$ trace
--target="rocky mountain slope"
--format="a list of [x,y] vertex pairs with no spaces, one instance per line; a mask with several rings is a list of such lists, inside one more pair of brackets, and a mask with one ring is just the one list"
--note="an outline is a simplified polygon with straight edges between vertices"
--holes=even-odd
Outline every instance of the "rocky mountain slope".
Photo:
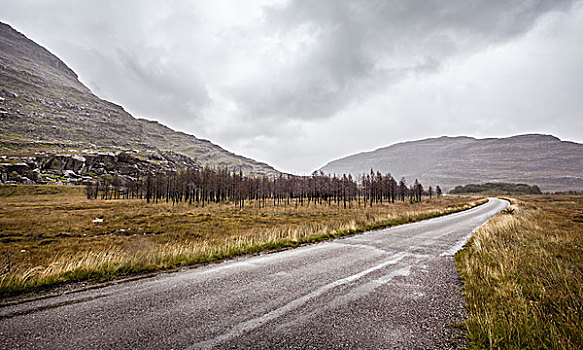
[[198,164],[188,157],[170,152],[159,153],[138,154],[130,152],[103,152],[99,153],[86,151],[78,154],[38,154],[34,156],[0,156],[0,183],[7,184],[59,184],[80,185],[92,183],[97,179],[112,179],[117,176],[124,184],[126,180],[134,180],[143,179],[148,175],[160,172],[174,172],[187,168],[198,168]]
[[0,155],[13,156],[36,156],[44,154],[66,153],[75,154],[81,150],[99,154],[125,151],[146,153],[145,160],[152,154],[168,158],[162,154],[169,152],[185,156],[202,166],[224,167],[254,175],[273,175],[279,172],[268,165],[231,153],[212,143],[181,132],[177,132],[156,122],[134,118],[120,106],[99,98],[79,81],[76,74],[62,61],[45,49],[27,38],[6,24],[0,23]]
[[551,135],[530,134],[503,138],[476,139],[469,137],[442,137],[395,144],[391,146],[349,156],[326,164],[322,169],[326,173],[351,173],[356,176],[373,168],[384,173],[389,172],[396,178],[418,179],[425,185],[439,185],[445,190],[461,185],[472,183],[499,182],[536,184],[544,191],[556,191],[583,190],[583,144],[563,141]]

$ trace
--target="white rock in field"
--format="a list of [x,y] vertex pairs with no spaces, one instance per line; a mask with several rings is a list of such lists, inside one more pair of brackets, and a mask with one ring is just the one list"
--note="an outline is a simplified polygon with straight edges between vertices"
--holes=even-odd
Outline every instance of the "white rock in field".
[[101,218],[96,218],[91,221],[94,223],[104,222],[103,221],[103,219]]

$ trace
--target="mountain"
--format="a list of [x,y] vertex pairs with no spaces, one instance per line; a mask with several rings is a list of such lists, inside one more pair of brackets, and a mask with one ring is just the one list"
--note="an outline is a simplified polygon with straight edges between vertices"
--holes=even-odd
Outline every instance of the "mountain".
[[98,153],[130,151],[145,154],[172,152],[176,154],[186,156],[202,166],[225,167],[253,175],[274,175],[280,173],[268,165],[227,151],[212,143],[181,132],[177,132],[156,122],[135,118],[118,105],[99,98],[80,82],[76,74],[65,63],[45,49],[4,23],[0,23],[0,155],[18,156],[60,152],[73,153],[81,151]]
[[550,135],[528,134],[504,138],[496,138],[478,139],[470,137],[443,137],[400,143],[372,151],[353,155],[330,162],[320,169],[326,173],[350,173],[354,175],[370,172],[371,168],[386,173],[390,173],[397,179],[403,176],[408,180],[419,179],[426,187],[430,185],[439,185],[445,190],[461,185],[491,182],[524,183],[539,186],[542,191],[556,191],[583,190],[583,144],[565,141]]

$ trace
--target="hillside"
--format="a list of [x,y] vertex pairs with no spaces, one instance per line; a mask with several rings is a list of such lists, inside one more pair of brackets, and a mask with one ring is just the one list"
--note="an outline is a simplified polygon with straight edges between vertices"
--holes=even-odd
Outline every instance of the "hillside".
[[245,173],[256,175],[271,175],[279,173],[268,165],[231,153],[212,143],[181,132],[177,132],[159,123],[135,118],[118,105],[99,98],[80,82],[76,74],[65,63],[45,49],[27,38],[6,24],[0,23],[0,155],[36,155],[44,153],[74,153],[80,150],[97,152],[120,151],[136,151],[150,153],[174,152],[188,157],[202,165],[240,169]]
[[446,191],[458,185],[491,182],[524,183],[539,186],[542,191],[583,190],[583,144],[562,141],[552,135],[530,134],[503,138],[476,139],[469,137],[443,137],[400,143],[372,151],[353,155],[330,162],[321,169],[326,173],[351,173],[355,175],[370,171],[371,167],[384,173],[389,172],[396,178],[404,176],[408,179],[419,179],[424,185],[438,184]]

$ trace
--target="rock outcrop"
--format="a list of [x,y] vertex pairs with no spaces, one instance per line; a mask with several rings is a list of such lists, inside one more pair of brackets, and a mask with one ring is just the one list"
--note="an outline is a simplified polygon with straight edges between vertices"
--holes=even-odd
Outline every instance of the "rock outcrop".
[[146,154],[128,151],[129,152],[101,153],[88,152],[75,154],[45,154],[26,157],[22,156],[16,156],[8,157],[3,155],[0,159],[0,183],[7,184],[61,184],[80,185],[90,183],[100,178],[118,176],[122,180],[136,180],[155,173],[171,171],[175,172],[181,169],[192,168],[200,168],[200,165],[188,157],[174,153],[152,153]]

